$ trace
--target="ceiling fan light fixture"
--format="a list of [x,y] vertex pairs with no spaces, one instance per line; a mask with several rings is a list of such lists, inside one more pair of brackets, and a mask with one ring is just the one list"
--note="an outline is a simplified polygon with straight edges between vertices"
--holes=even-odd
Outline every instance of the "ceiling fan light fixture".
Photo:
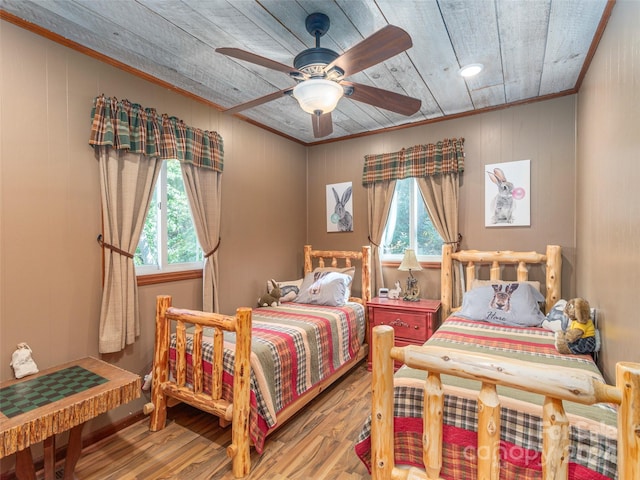
[[480,73],[483,69],[484,68],[482,64],[476,63],[474,64],[470,64],[463,67],[459,70],[459,74],[463,77],[465,77],[465,78],[474,76]]
[[335,82],[330,80],[315,78],[310,79],[299,83],[293,88],[293,94],[300,106],[305,112],[313,114],[324,114],[333,111],[342,97],[344,93],[342,86]]

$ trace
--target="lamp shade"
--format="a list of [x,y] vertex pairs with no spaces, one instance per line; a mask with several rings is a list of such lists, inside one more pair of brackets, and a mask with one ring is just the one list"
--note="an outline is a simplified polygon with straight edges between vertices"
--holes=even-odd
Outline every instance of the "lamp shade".
[[293,95],[299,103],[300,106],[305,112],[313,114],[324,114],[333,111],[336,107],[338,102],[344,93],[342,86],[333,81],[324,79],[312,78],[297,84],[293,90]]
[[422,268],[416,257],[414,249],[406,249],[401,263],[397,270],[403,271],[422,270]]

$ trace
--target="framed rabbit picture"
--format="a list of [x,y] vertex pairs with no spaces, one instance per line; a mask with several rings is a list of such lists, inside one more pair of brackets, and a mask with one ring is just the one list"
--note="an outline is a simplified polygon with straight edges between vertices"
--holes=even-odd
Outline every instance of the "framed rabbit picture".
[[352,191],[352,182],[344,182],[326,186],[327,229],[327,232],[353,232],[353,214]]
[[485,227],[494,227],[530,226],[530,206],[531,202],[530,181],[530,160],[516,161],[489,165],[485,165]]

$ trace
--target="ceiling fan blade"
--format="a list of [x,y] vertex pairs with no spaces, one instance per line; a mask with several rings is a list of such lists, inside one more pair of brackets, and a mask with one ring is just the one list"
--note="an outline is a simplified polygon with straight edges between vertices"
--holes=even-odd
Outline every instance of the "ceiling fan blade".
[[421,109],[421,100],[411,97],[375,87],[344,81],[340,84],[352,87],[353,91],[347,98],[408,116],[412,115]]
[[239,112],[243,110],[249,109],[277,99],[285,95],[289,94],[292,90],[292,88],[288,88],[264,96],[247,102],[243,103],[231,108],[224,110],[225,113],[229,113],[231,114]]
[[330,112],[321,115],[311,114],[312,120],[314,136],[316,138],[321,138],[330,135],[333,131],[332,120],[332,116]]
[[336,66],[343,70],[345,77],[359,72],[369,67],[384,61],[412,47],[412,40],[408,33],[399,27],[392,25],[388,25],[349,49],[337,58],[325,68],[325,72]]
[[245,61],[288,74],[295,73],[303,74],[293,67],[281,63],[237,48],[217,48],[215,51],[224,55]]

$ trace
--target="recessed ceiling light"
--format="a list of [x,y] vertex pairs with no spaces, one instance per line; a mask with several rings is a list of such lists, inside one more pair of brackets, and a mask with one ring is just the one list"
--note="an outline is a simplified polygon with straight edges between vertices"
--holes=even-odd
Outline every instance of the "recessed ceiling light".
[[469,77],[474,76],[481,72],[483,68],[483,64],[470,64],[463,67],[459,70],[459,74],[464,77]]

